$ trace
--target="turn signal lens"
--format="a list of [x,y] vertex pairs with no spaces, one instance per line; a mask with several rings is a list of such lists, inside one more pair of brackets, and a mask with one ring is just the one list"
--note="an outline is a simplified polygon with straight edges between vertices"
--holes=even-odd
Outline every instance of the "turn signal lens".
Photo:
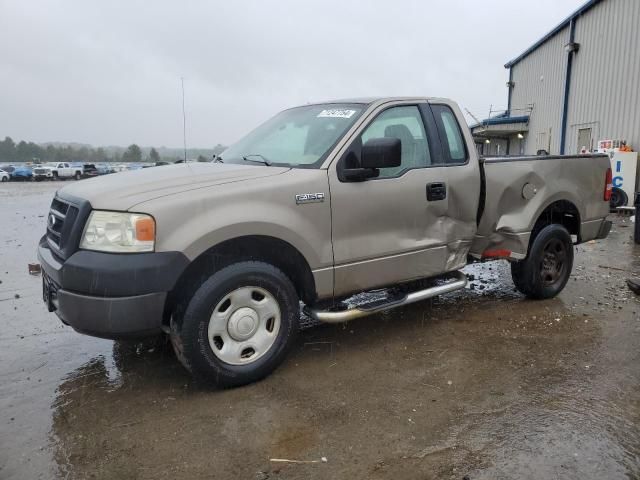
[[139,241],[155,241],[155,223],[152,217],[143,217],[138,219],[135,224],[136,232],[136,239]]
[[613,187],[612,182],[612,172],[611,168],[608,168],[606,173],[605,182],[604,197],[604,201],[609,202],[611,198],[612,190]]

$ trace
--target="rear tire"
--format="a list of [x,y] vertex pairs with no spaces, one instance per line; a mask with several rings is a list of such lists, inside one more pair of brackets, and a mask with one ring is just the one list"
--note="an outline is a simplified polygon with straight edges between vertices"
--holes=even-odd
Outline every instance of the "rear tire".
[[81,179],[81,174],[78,172],[76,172],[74,176],[75,180],[77,181]]
[[198,382],[222,388],[233,387],[251,383],[266,377],[279,366],[293,344],[298,333],[299,309],[298,297],[292,283],[284,273],[270,264],[256,261],[247,261],[230,265],[215,273],[199,287],[188,303],[181,318],[172,319],[171,330],[171,342],[178,359],[191,372]]
[[511,273],[516,289],[528,297],[534,299],[541,299],[552,298],[563,290],[571,274],[573,262],[573,246],[570,234],[564,226],[556,224],[552,224],[541,229],[531,243],[527,257],[521,261],[511,263]]

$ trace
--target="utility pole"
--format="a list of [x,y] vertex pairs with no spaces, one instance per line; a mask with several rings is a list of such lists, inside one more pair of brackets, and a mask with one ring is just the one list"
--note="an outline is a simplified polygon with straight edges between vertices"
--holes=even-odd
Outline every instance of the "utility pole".
[[182,100],[183,122],[183,135],[184,157],[184,161],[186,164],[187,160],[187,153],[186,130],[186,123],[185,102],[184,79],[185,78],[181,77],[182,93]]

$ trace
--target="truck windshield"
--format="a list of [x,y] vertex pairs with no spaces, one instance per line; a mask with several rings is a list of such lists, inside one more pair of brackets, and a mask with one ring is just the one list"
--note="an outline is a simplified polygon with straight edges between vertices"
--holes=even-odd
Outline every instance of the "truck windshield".
[[318,168],[336,143],[361,114],[365,106],[354,104],[324,104],[304,106],[285,110],[270,119],[223,152],[218,158],[225,163],[260,163],[271,165],[305,168]]

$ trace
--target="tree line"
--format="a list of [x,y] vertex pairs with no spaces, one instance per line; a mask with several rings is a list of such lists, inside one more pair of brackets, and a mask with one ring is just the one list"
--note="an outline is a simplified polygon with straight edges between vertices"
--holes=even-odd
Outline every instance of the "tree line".
[[[173,149],[161,148],[162,155],[157,148],[144,149],[134,143],[125,148],[119,147],[94,147],[83,145],[48,144],[40,145],[33,142],[20,141],[16,143],[12,138],[7,136],[0,143],[0,162],[4,163],[21,162],[37,162],[41,163],[54,162],[82,162],[89,163],[118,162],[146,162],[175,161],[183,158],[179,149]],[[210,159],[214,153],[220,153],[225,147],[219,144],[211,149],[188,149],[187,154],[188,159]]]

